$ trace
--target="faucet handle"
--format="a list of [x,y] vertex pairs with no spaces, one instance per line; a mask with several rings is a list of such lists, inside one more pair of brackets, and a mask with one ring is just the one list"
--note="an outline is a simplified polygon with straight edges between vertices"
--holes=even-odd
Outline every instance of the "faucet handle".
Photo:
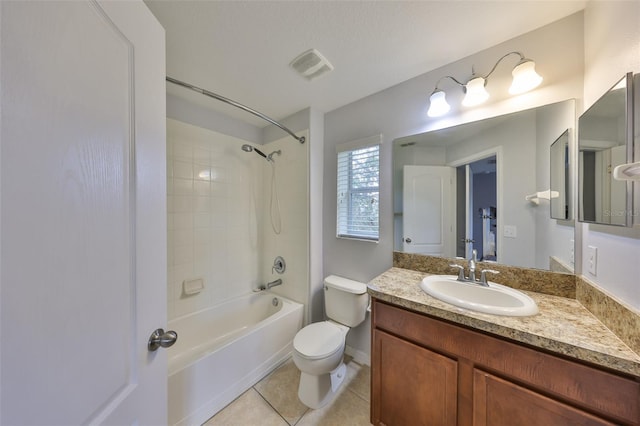
[[450,264],[449,266],[453,268],[458,269],[458,279],[459,281],[463,281],[465,280],[464,273],[464,267],[460,265],[454,264]]
[[500,272],[495,270],[487,269],[481,271],[481,275],[480,282],[482,285],[488,286],[486,279],[486,273],[497,274],[501,273]]

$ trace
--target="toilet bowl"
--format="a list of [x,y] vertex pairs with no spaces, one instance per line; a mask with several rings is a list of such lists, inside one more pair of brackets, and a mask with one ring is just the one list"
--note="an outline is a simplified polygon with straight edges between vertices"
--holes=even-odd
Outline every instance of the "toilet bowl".
[[324,406],[331,398],[333,394],[340,386],[346,374],[346,366],[343,362],[343,358],[348,327],[331,321],[314,323],[304,328],[295,336],[294,341],[293,361],[301,372],[298,396],[303,403],[309,407],[315,409]]
[[310,324],[305,327],[296,334],[293,344],[293,361],[301,373],[298,395],[300,400],[307,406],[314,409],[322,407],[330,401],[345,379],[346,373],[346,366],[343,361],[347,334],[351,327],[358,325],[365,319],[368,300],[365,284],[335,276],[330,276],[325,279],[325,308],[329,320]]

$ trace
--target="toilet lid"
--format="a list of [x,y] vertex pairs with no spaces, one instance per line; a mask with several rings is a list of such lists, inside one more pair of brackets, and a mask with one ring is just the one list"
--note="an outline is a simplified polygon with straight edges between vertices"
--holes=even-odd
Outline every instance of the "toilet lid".
[[297,352],[307,358],[312,359],[324,358],[334,353],[343,347],[345,339],[345,335],[341,329],[335,325],[328,322],[320,322],[308,325],[298,332],[294,338],[293,346]]

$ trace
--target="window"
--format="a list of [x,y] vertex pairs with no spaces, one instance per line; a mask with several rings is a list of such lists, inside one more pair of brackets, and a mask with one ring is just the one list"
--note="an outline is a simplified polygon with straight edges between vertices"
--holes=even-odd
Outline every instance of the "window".
[[347,143],[338,147],[337,187],[337,236],[342,237],[378,241],[379,237],[379,155],[381,135]]

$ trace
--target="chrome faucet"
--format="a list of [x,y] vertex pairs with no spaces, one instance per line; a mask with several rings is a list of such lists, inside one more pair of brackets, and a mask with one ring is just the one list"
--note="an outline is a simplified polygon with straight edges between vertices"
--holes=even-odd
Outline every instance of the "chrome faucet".
[[489,287],[486,278],[486,273],[499,274],[499,271],[492,270],[490,269],[480,270],[481,273],[479,281],[476,277],[477,261],[477,251],[478,250],[474,249],[468,263],[469,267],[469,276],[465,278],[464,271],[464,267],[460,265],[454,264],[450,264],[449,266],[458,270],[458,276],[457,280],[463,282],[475,283],[482,286]]
[[471,281],[475,282],[476,280],[476,272],[477,254],[477,250],[473,248],[471,257],[468,263],[469,267],[469,275],[468,280]]
[[276,286],[282,285],[283,283],[282,279],[277,279],[277,280],[270,282],[266,284],[266,289],[269,289]]
[[257,288],[252,291],[256,292],[263,291],[271,289],[273,287],[278,286],[283,284],[283,283],[282,279],[277,279],[277,280],[261,285]]

